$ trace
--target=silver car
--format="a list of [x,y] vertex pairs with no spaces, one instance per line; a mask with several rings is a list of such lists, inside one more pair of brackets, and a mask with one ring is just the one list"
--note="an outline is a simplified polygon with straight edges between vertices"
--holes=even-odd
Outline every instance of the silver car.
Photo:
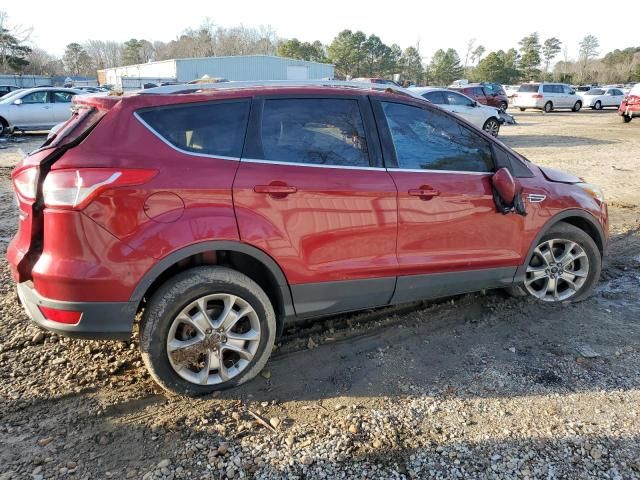
[[67,88],[44,87],[21,90],[13,93],[7,98],[0,99],[0,135],[16,130],[27,131],[48,130],[55,125],[68,119],[71,114],[71,101],[73,96],[85,93],[80,90]]

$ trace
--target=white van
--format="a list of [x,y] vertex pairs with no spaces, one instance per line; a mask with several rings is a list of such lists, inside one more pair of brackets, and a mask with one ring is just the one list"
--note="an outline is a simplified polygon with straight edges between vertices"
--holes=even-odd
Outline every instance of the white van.
[[513,106],[523,111],[527,109],[540,109],[547,113],[559,109],[569,109],[577,113],[582,108],[583,102],[572,87],[566,84],[560,83],[527,83],[520,86],[517,93],[513,98]]

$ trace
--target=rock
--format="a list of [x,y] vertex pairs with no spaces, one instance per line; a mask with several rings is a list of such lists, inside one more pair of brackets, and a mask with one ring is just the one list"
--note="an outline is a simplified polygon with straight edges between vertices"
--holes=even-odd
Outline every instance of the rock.
[[314,341],[313,338],[309,337],[307,345],[308,349],[312,349],[317,347],[317,345]]
[[595,358],[600,357],[600,354],[593,350],[593,348],[589,345],[584,344],[586,345],[581,345],[577,347],[576,346],[576,350],[582,357],[587,358]]
[[515,353],[516,351],[515,347],[511,347],[507,349],[512,353]]
[[273,417],[269,419],[269,423],[273,428],[277,429],[280,424],[281,424],[281,420],[280,419],[276,417]]
[[379,449],[382,445],[382,442],[380,440],[376,439],[375,439],[372,444],[373,448]]
[[71,470],[77,467],[77,463],[74,461],[68,461],[66,465],[66,467],[70,470]]
[[37,344],[43,343],[45,338],[44,333],[45,332],[39,331],[33,337],[31,341],[32,343]]
[[307,455],[302,455],[304,456],[300,457],[300,463],[302,463],[304,465],[311,465],[313,462],[313,458]]
[[285,443],[289,446],[291,446],[293,445],[295,441],[295,437],[291,435],[285,439]]
[[228,451],[229,447],[227,443],[224,443],[220,444],[217,451],[219,455],[225,455]]
[[129,469],[127,472],[126,477],[128,479],[132,479],[136,477],[137,475],[137,470],[133,469]]
[[61,467],[59,470],[60,475],[66,475],[68,473],[69,469],[65,467]]
[[271,378],[271,374],[272,375],[270,370],[264,370],[261,372],[261,376],[267,380]]
[[47,438],[42,438],[38,440],[37,444],[42,447],[44,447],[48,445],[53,439],[52,437],[45,437]]
[[593,447],[590,452],[590,456],[595,460],[597,460],[601,458],[602,457],[602,453],[601,449],[597,447]]
[[359,429],[358,425],[354,424],[351,424],[348,429],[350,433],[355,434],[359,433]]
[[157,464],[157,468],[163,469],[161,468],[166,468],[171,464],[171,460],[169,459],[163,459]]

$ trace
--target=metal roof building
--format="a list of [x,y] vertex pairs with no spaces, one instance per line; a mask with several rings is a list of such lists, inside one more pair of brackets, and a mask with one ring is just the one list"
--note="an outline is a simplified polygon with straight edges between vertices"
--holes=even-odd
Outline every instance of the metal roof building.
[[128,66],[111,68],[98,71],[99,84],[111,84],[125,89],[130,88],[141,88],[144,83],[151,83],[174,82],[185,83],[202,77],[206,74],[210,77],[222,77],[232,81],[293,80],[333,79],[334,75],[334,65],[292,59],[283,57],[260,55],[234,56],[174,59]]

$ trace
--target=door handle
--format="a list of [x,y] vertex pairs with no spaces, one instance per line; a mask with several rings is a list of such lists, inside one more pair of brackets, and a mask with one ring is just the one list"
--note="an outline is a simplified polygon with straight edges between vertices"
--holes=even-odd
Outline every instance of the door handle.
[[416,189],[410,189],[407,193],[411,196],[415,196],[420,197],[424,200],[440,195],[439,191],[427,186],[423,186]]
[[274,182],[269,185],[258,185],[254,186],[254,192],[259,193],[267,194],[274,198],[285,198],[287,195],[298,192],[296,187],[287,185],[280,182]]

